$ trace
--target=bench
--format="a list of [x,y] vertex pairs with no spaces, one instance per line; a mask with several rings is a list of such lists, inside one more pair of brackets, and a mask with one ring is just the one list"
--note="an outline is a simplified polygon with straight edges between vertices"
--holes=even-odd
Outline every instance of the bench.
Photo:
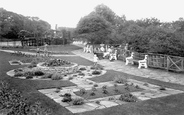
[[138,68],[141,69],[139,68],[143,67],[147,68],[148,66],[147,65],[147,61],[148,55],[141,54],[136,52],[132,52],[130,57],[127,57],[126,60],[126,64],[124,65],[128,65],[129,63],[134,64],[134,62],[138,62]]
[[115,50],[115,52],[110,54],[109,61],[110,59],[110,61],[114,59],[115,60],[117,60],[117,50]]

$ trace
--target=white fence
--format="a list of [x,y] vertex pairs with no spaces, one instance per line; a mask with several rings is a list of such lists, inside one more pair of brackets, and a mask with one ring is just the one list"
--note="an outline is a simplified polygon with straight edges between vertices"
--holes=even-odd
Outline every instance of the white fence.
[[16,46],[22,46],[21,41],[10,41],[6,42],[0,42],[0,46],[11,46],[15,47]]

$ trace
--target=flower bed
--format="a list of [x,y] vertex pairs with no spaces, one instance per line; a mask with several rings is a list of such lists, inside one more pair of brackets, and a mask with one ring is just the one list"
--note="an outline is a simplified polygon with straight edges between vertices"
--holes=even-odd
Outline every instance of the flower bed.
[[119,85],[115,87],[114,86],[108,87],[103,86],[102,88],[93,88],[90,90],[82,90],[75,92],[75,94],[84,98],[85,99],[92,99],[106,97],[116,95],[118,95],[131,92],[140,91],[144,89],[139,88],[134,87],[136,86],[129,86],[131,85],[127,86],[123,85]]
[[73,63],[59,59],[60,60],[56,60],[52,61],[52,60],[48,62],[44,62],[40,63],[37,64],[37,67],[43,71],[54,73],[56,72],[59,73],[63,74],[74,73],[77,71],[78,71],[78,64],[74,63]]

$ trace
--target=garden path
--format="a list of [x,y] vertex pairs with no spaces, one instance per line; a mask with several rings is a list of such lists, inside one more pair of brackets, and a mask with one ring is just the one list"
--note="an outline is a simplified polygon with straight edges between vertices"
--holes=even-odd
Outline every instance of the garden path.
[[[184,85],[184,78],[182,73],[178,73],[170,72],[165,70],[153,69],[149,68],[147,69],[141,68],[143,69],[138,69],[137,66],[133,65],[125,65],[125,62],[117,60],[112,62],[106,59],[102,59],[104,60],[99,60],[99,62],[98,63],[103,66],[104,66],[104,68],[108,70],[112,70],[126,73],[132,75],[134,75],[146,78],[154,79],[159,80],[165,82],[173,83],[177,84]],[[89,53],[84,53],[81,48],[81,50],[76,50],[72,52],[77,55],[82,57],[91,61],[93,61],[93,54]]]

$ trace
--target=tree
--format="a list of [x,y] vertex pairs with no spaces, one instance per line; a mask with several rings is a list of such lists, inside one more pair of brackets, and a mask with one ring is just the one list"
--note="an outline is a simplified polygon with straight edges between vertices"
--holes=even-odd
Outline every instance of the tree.
[[108,39],[108,36],[110,32],[110,25],[105,19],[94,12],[93,12],[88,15],[82,18],[81,19],[78,24],[76,29],[77,33],[83,36],[83,37],[85,36],[88,41],[92,43],[101,43],[105,42],[106,39]]

